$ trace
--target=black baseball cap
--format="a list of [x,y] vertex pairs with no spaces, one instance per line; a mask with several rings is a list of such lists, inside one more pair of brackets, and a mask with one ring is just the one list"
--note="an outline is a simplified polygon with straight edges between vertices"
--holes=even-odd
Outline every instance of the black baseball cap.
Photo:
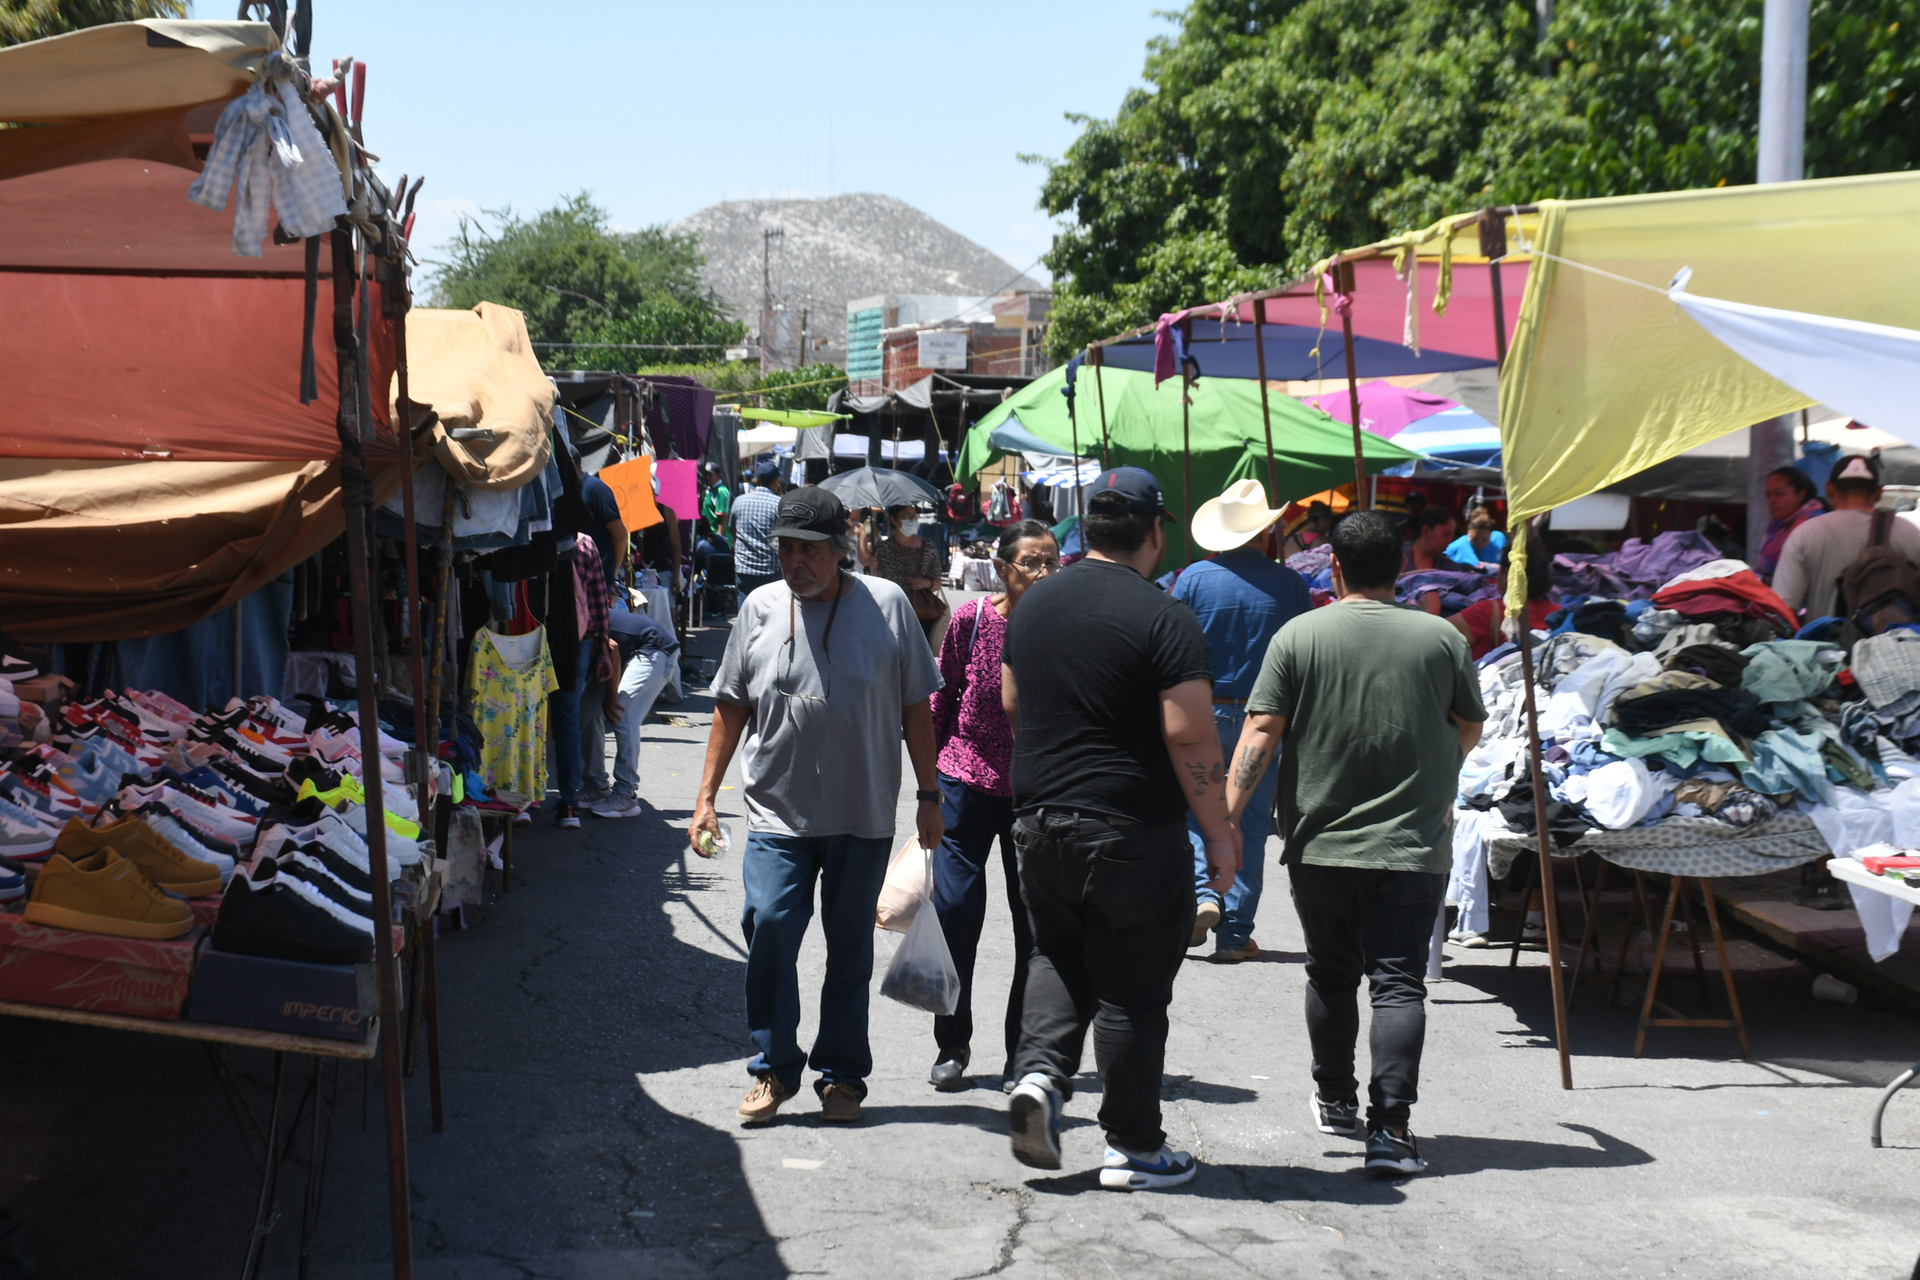
[[846,509],[836,494],[819,486],[803,486],[789,491],[781,497],[771,537],[790,538],[807,541],[823,541],[846,533]]
[[1871,455],[1843,455],[1830,474],[1829,479],[1833,481],[1845,480],[1867,482],[1878,488],[1882,482],[1879,460]]
[[1088,506],[1091,511],[1104,515],[1135,514],[1167,516],[1162,489],[1152,474],[1141,468],[1122,466],[1102,472],[1094,481]]
[[780,478],[780,470],[777,462],[770,460],[762,461],[754,470],[753,477],[755,482],[764,485],[768,484]]

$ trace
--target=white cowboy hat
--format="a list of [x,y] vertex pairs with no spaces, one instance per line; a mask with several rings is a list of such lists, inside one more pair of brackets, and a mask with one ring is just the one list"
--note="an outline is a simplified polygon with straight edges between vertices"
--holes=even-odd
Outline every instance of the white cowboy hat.
[[1203,503],[1194,514],[1191,527],[1193,539],[1208,551],[1227,551],[1243,545],[1261,533],[1282,515],[1282,511],[1268,508],[1264,488],[1257,480],[1246,479],[1234,483],[1219,497]]

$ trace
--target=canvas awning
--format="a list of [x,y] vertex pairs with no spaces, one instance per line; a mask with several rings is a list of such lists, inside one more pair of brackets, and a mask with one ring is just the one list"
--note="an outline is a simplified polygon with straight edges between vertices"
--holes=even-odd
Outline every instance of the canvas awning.
[[[526,485],[547,466],[551,453],[551,423],[557,391],[532,351],[522,312],[484,301],[469,310],[414,308],[407,316],[409,396],[418,410],[430,408],[439,420],[430,428],[431,448],[443,467],[460,482],[484,490],[512,490]],[[389,400],[398,398],[397,377],[390,386]]]
[[228,99],[245,93],[271,46],[271,29],[266,23],[154,19],[97,26],[0,50],[0,122],[62,122],[94,120]]

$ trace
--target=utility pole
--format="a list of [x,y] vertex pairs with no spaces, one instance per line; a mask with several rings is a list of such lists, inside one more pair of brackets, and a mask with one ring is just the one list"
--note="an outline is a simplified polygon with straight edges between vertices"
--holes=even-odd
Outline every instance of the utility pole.
[[[1765,0],[1758,132],[1757,183],[1799,182],[1804,176],[1804,147],[1807,83],[1809,0]],[[1785,416],[1753,425],[1749,430],[1750,466],[1746,547],[1748,563],[1757,564],[1768,526],[1764,492],[1766,477],[1772,470],[1795,462],[1794,416]]]
[[807,364],[810,312],[810,308],[803,308],[799,342],[799,353],[796,368],[805,368]]
[[761,373],[765,374],[771,369],[771,352],[773,320],[773,309],[770,272],[770,246],[773,238],[783,238],[784,232],[783,226],[763,229],[763,302],[761,322]]
[[1554,9],[1554,0],[1535,0],[1537,39],[1540,43],[1545,41],[1553,19]]

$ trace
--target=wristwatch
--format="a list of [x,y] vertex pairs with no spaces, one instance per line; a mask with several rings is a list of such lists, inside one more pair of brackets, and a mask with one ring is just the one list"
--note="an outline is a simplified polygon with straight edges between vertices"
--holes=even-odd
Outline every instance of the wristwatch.
[[917,790],[915,794],[917,801],[924,803],[940,803],[942,799],[941,793],[936,790]]

